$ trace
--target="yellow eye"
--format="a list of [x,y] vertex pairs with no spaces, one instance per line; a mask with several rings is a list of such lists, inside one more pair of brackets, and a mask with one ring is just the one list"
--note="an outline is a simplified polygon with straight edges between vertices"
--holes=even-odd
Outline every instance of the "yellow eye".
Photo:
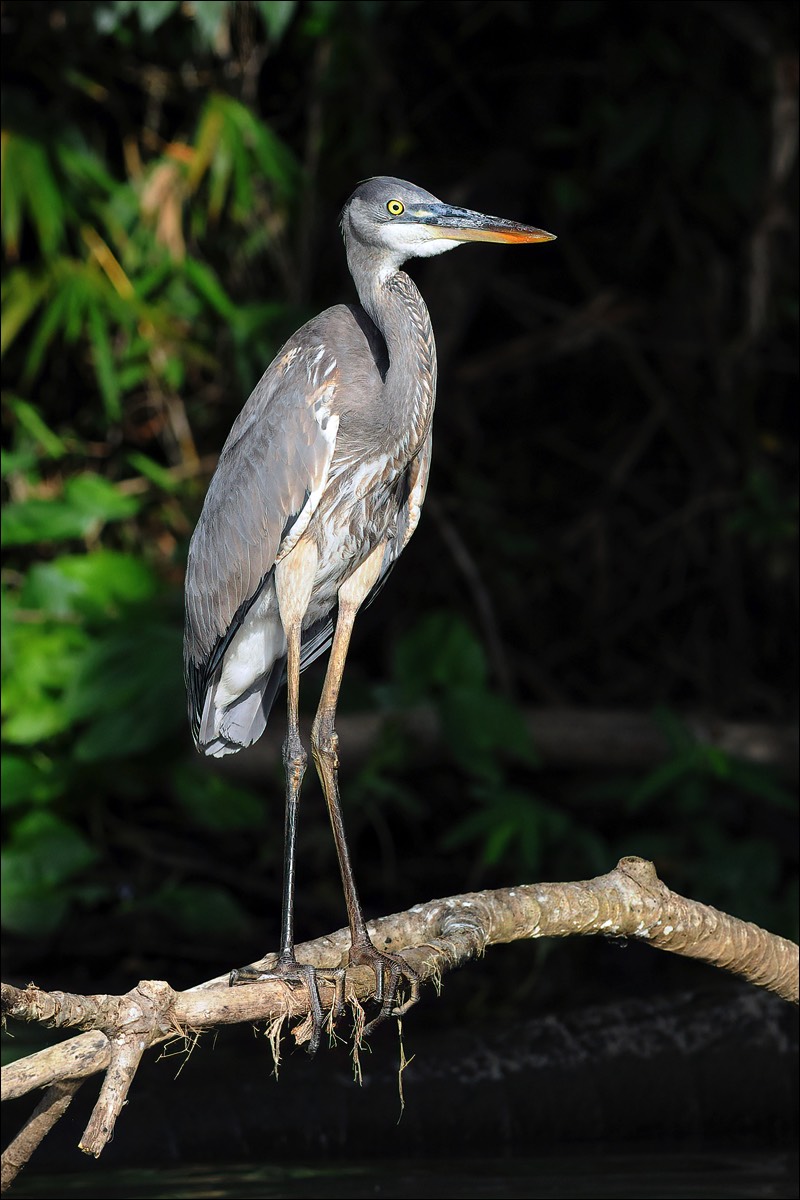
[[390,200],[387,204],[387,209],[390,214],[394,216],[398,216],[404,212],[404,205],[398,200]]

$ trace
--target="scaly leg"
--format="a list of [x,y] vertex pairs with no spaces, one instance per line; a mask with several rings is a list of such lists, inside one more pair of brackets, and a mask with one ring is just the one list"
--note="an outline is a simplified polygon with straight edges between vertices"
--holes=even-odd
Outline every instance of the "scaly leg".
[[[383,558],[384,547],[380,545],[339,590],[339,609],[332,647],[320,702],[312,730],[312,752],[326,799],[339,861],[351,935],[350,965],[372,965],[376,979],[376,1000],[381,1006],[380,1014],[364,1029],[367,1035],[389,1015],[400,1016],[419,999],[420,978],[400,955],[379,952],[370,940],[357,891],[344,830],[338,782],[338,740],[334,725],[337,702],[355,616],[378,576]],[[406,980],[410,990],[409,998],[401,1007],[394,1007],[401,978]]]
[[316,976],[334,979],[335,984],[334,1015],[338,1019],[344,1008],[344,970],[340,968],[317,968],[296,962],[294,933],[294,912],[297,818],[301,787],[308,759],[299,734],[299,688],[301,633],[302,620],[309,602],[317,564],[317,552],[314,543],[301,542],[276,569],[276,587],[280,612],[287,639],[287,732],[283,747],[283,759],[286,777],[284,864],[280,949],[275,965],[266,971],[248,966],[231,972],[230,985],[280,978],[288,983],[303,982],[308,988],[312,1021],[312,1034],[308,1049],[312,1055],[318,1048],[324,1021]]

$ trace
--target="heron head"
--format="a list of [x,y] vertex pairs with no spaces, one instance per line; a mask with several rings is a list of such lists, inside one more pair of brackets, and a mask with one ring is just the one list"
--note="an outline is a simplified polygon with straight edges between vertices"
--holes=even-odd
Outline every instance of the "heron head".
[[393,177],[375,177],[360,184],[344,206],[340,223],[346,244],[355,241],[383,257],[390,268],[396,269],[408,258],[429,256],[441,253],[469,241],[502,242],[520,244],[554,240],[554,235],[537,228],[447,204],[418,186]]

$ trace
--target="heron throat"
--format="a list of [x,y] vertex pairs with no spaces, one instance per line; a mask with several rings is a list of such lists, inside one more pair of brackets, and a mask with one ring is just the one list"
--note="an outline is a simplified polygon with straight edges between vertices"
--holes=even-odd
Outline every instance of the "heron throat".
[[386,344],[389,365],[384,382],[383,402],[387,422],[396,434],[400,453],[410,459],[420,451],[430,430],[436,398],[437,364],[435,340],[427,306],[413,280],[404,272],[396,268],[389,270],[364,269],[364,265],[354,261],[348,245],[348,259],[361,304],[383,337]]

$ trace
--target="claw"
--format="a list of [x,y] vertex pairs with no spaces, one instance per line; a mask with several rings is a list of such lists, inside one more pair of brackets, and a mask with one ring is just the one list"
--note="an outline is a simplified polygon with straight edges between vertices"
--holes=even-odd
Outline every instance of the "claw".
[[[375,1000],[381,1007],[377,1016],[365,1026],[363,1033],[364,1038],[370,1036],[375,1028],[390,1016],[399,1017],[405,1014],[419,999],[421,982],[419,976],[400,955],[379,952],[371,943],[351,947],[349,961],[350,965],[367,965],[372,967],[376,978]],[[401,980],[405,981],[409,988],[409,996],[402,1004],[396,1005],[398,990]]]
[[260,969],[250,966],[231,970],[229,977],[229,986],[252,983],[279,980],[290,985],[303,983],[309,992],[309,1011],[312,1023],[311,1035],[307,1049],[313,1057],[319,1046],[325,1022],[325,1016],[320,997],[318,979],[333,981],[335,992],[330,1011],[334,1022],[343,1015],[345,1006],[344,997],[345,969],[341,967],[335,968],[316,968],[308,964],[301,964],[292,959],[279,959],[271,969]]

